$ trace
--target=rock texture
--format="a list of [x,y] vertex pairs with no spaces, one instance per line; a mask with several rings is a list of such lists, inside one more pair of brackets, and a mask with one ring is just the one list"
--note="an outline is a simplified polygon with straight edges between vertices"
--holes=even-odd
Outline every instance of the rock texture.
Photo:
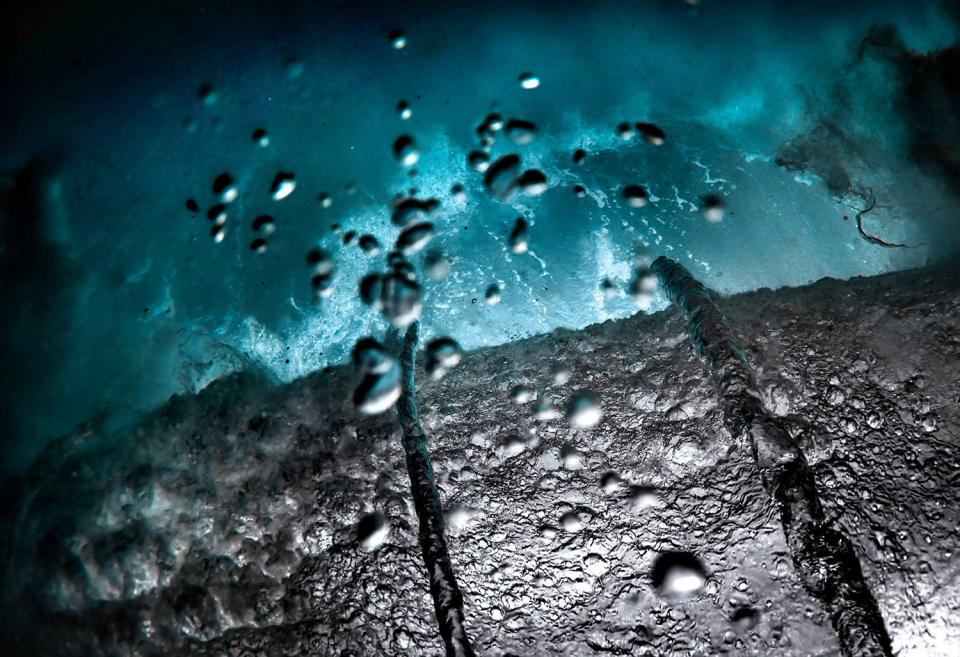
[[[479,655],[838,655],[837,637],[821,604],[807,593],[793,565],[776,506],[766,493],[749,444],[726,431],[709,368],[690,345],[685,316],[676,309],[466,353],[461,364],[437,382],[418,371],[418,405],[445,511],[448,547],[464,598],[467,630]],[[279,388],[246,374],[218,381],[194,396],[174,398],[130,432],[108,435],[91,426],[52,444],[20,482],[7,482],[3,532],[2,644],[5,655],[441,655],[443,651],[421,555],[397,415],[359,416],[349,401],[359,375],[350,368],[332,368]],[[717,300],[754,371],[762,399],[803,450],[816,481],[825,518],[850,540],[899,656],[948,656],[960,639],[960,561],[954,553],[960,516],[960,416],[960,276],[952,270],[920,270],[844,282],[827,279],[805,288],[761,291]],[[662,599],[651,586],[650,571],[658,552],[693,551],[710,573],[701,595],[686,601]],[[593,429],[575,429],[564,419],[546,420],[545,397],[559,410],[579,390],[598,394],[604,415]],[[356,524],[374,510],[384,513],[391,530],[384,543],[371,553],[360,550]],[[538,397],[522,405],[511,400],[511,391],[522,384]]]

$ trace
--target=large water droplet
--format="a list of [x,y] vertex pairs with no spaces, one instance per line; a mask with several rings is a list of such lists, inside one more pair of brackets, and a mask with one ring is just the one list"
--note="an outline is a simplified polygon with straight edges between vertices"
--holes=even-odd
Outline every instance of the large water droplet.
[[699,559],[689,552],[668,551],[659,554],[655,561],[651,575],[652,583],[660,595],[664,597],[681,599],[694,597],[701,591],[706,580],[706,571]]
[[524,193],[531,196],[537,196],[543,194],[548,188],[546,176],[539,169],[527,169],[521,176],[518,181],[519,186]]

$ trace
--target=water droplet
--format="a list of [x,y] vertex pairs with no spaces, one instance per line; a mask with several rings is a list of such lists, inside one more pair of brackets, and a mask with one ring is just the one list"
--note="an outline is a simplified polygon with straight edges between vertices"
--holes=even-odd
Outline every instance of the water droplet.
[[443,252],[436,250],[432,250],[427,253],[425,257],[424,262],[428,275],[435,280],[442,280],[450,273],[450,264],[448,259]]
[[502,447],[505,460],[518,455],[524,451],[528,444],[526,440],[520,436],[514,435],[508,437],[503,443]]
[[357,236],[357,231],[353,230],[348,230],[343,234],[342,241],[344,245],[350,245]]
[[457,183],[451,186],[451,194],[455,200],[460,201],[466,200],[466,192],[462,184]]
[[317,298],[322,299],[329,298],[333,292],[333,285],[334,281],[332,272],[327,274],[319,273],[312,276],[311,281],[311,286]]
[[759,618],[759,612],[752,607],[740,607],[731,612],[730,621],[736,630],[743,632],[749,631],[757,625]]
[[641,135],[641,136],[647,143],[655,146],[659,146],[663,144],[665,139],[665,134],[663,130],[653,123],[645,122],[636,122],[636,129]]
[[377,549],[384,543],[390,532],[390,527],[382,513],[378,511],[366,515],[359,521],[356,528],[357,536],[361,549],[367,552],[371,552]]
[[537,398],[537,394],[535,390],[525,385],[516,385],[511,391],[509,396],[512,402],[519,404],[525,404],[530,402]]
[[579,470],[582,466],[582,455],[573,445],[565,444],[559,448],[559,456],[562,466],[568,470]]
[[557,363],[551,367],[549,375],[554,385],[564,385],[570,380],[571,374],[570,370],[565,365]]
[[199,87],[197,93],[198,98],[204,105],[211,106],[215,104],[218,99],[218,95],[212,83],[206,82]]
[[412,225],[403,230],[397,239],[395,248],[402,252],[405,255],[409,255],[423,248],[432,238],[434,234],[434,227],[432,223],[426,222],[420,222]]
[[598,577],[609,571],[609,564],[599,553],[590,553],[584,560],[585,571],[591,576]]
[[713,223],[723,220],[725,204],[723,198],[716,194],[709,194],[702,197],[701,202],[701,212],[706,220]]
[[559,522],[560,526],[566,531],[570,533],[576,533],[582,529],[583,525],[576,511],[571,510],[562,515]]
[[574,164],[581,164],[585,161],[586,153],[584,149],[576,149],[573,154],[572,159]]
[[477,515],[477,511],[461,504],[455,503],[444,511],[444,521],[447,526],[456,531],[462,530]]
[[635,275],[629,286],[629,293],[638,307],[645,309],[649,308],[658,286],[658,280],[655,274],[647,267],[641,267],[636,270]]
[[664,597],[684,599],[696,596],[702,589],[706,580],[706,572],[700,560],[691,553],[675,551],[668,551],[660,554],[655,561],[651,575],[652,583],[660,595]]
[[261,238],[256,238],[250,242],[250,249],[259,255],[264,254],[267,250],[267,243],[265,239]]
[[537,400],[534,408],[533,415],[535,419],[542,422],[546,422],[554,420],[560,417],[561,413],[554,407],[552,398],[542,393]]
[[622,194],[629,206],[636,208],[644,207],[647,203],[647,193],[644,188],[638,185],[628,185],[623,188]]
[[501,292],[499,287],[495,284],[489,286],[485,294],[485,303],[491,306],[495,305],[499,303],[501,299]]
[[225,226],[222,224],[215,224],[211,230],[211,236],[215,243],[220,243],[224,240],[226,232]]
[[534,89],[540,86],[540,79],[532,73],[528,72],[524,72],[519,75],[518,78],[520,85],[523,89]]
[[606,494],[611,494],[616,492],[622,486],[622,480],[616,472],[608,471],[600,478],[600,489]]
[[188,199],[185,204],[187,210],[193,213],[199,212],[199,205],[195,199]]
[[299,77],[303,74],[304,68],[303,62],[296,58],[287,58],[285,65],[286,75],[289,80],[293,80]]
[[584,198],[586,195],[586,191],[584,187],[578,184],[573,187],[573,191],[575,195],[579,198]]
[[229,173],[220,173],[214,180],[212,186],[213,193],[221,196],[221,200],[225,203],[229,203],[235,200],[239,194],[233,178]]
[[618,124],[616,130],[619,137],[624,140],[629,140],[633,138],[635,134],[633,128],[629,122],[624,121]]
[[596,425],[600,420],[602,416],[602,411],[599,399],[594,393],[587,391],[582,391],[573,395],[569,402],[567,410],[567,417],[571,424],[579,428],[590,428]]
[[499,198],[506,198],[513,190],[516,185],[520,170],[520,159],[518,155],[511,153],[502,156],[489,166],[484,175],[484,185],[491,194]]
[[468,165],[475,170],[479,172],[484,172],[489,168],[490,162],[490,157],[486,152],[479,150],[473,150],[468,154],[467,159]]
[[521,119],[510,119],[505,126],[505,134],[510,140],[519,145],[527,144],[533,141],[536,135],[536,128],[535,124],[529,121]]
[[518,254],[526,252],[528,248],[528,227],[527,223],[522,217],[518,217],[515,222],[509,238],[510,247],[513,252]]
[[400,369],[396,362],[386,351],[381,344],[372,338],[368,337],[357,341],[353,351],[353,361],[363,374],[362,381],[355,391],[353,400],[359,411],[366,414],[376,414],[388,410],[397,400],[401,391],[400,380]]
[[296,181],[293,172],[278,172],[274,178],[270,189],[270,193],[273,200],[278,201],[282,200],[289,196],[296,188]]
[[223,204],[217,204],[210,207],[207,212],[207,218],[215,223],[215,225],[220,226],[224,224],[227,219],[226,206]]
[[407,39],[402,30],[398,29],[394,29],[387,35],[393,48],[397,50],[403,49],[407,44]]
[[331,253],[323,249],[315,248],[309,251],[306,256],[306,263],[312,268],[314,273],[319,274],[327,274],[333,271],[334,267],[334,262]]
[[495,112],[488,114],[484,121],[485,128],[492,132],[498,132],[504,128],[505,123],[502,117],[499,113]]
[[401,100],[397,103],[396,110],[399,117],[403,120],[409,120],[412,116],[412,110],[409,104],[406,100]]
[[391,220],[394,225],[404,227],[415,221],[420,220],[424,215],[432,213],[439,205],[439,201],[432,198],[424,201],[411,197],[398,201],[394,206],[391,215]]
[[417,163],[420,156],[420,152],[412,136],[407,133],[398,137],[393,144],[393,153],[398,162],[404,166],[410,167]]
[[324,192],[318,194],[317,199],[320,204],[322,208],[330,208],[333,204],[333,200],[330,194]]
[[270,139],[268,135],[266,130],[262,128],[258,128],[253,131],[252,135],[252,139],[256,144],[262,148],[268,147],[270,143]]
[[546,191],[548,186],[546,177],[539,169],[527,169],[521,176],[518,183],[522,191],[529,196],[536,196],[540,195]]
[[252,224],[253,231],[260,231],[263,235],[270,235],[275,231],[276,227],[275,220],[270,215],[261,215],[256,217]]
[[630,490],[628,498],[628,503],[632,511],[640,511],[649,508],[659,506],[660,502],[659,496],[659,492],[656,488],[649,486],[633,486]]
[[359,247],[368,255],[375,256],[379,254],[381,250],[381,246],[378,240],[373,235],[365,234],[359,238],[358,243]]
[[427,372],[436,380],[442,378],[450,369],[454,367],[460,362],[462,355],[461,349],[457,342],[448,337],[442,337],[433,340],[427,344],[426,348],[427,358]]
[[407,276],[405,268],[396,268],[390,274],[383,276],[379,302],[383,315],[395,328],[404,328],[419,317],[422,311],[422,290],[419,284]]

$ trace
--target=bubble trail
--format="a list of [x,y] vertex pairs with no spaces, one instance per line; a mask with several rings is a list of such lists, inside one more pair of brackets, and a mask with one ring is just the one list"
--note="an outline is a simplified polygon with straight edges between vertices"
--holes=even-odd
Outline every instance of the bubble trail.
[[748,436],[766,490],[777,504],[793,562],[807,591],[820,602],[828,613],[844,657],[892,657],[891,643],[876,601],[865,581],[860,564],[849,540],[829,524],[822,508],[813,473],[803,453],[776,418],[764,408],[751,370],[731,328],[704,285],[698,281],[680,264],[661,256],[651,266],[667,295],[688,316],[690,337],[697,351],[708,361],[717,387],[725,425],[734,437]]
[[[415,398],[415,355],[418,338],[419,323],[415,321],[407,327],[400,356],[402,392],[397,403],[398,419],[403,431],[402,443],[406,456],[406,460],[416,512],[419,519],[419,538],[441,634],[445,645],[447,657],[473,657],[474,653],[465,628],[462,593],[456,579],[446,544],[441,500],[435,484],[427,444],[427,437],[419,421]],[[394,336],[400,342],[400,331],[395,329]]]

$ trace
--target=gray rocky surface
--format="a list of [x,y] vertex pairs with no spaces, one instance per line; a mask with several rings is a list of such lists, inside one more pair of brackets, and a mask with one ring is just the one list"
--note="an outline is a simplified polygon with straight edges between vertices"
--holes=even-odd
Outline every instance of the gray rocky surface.
[[[793,566],[776,508],[765,492],[748,444],[726,432],[708,367],[692,348],[682,312],[674,309],[466,353],[461,363],[437,382],[418,370],[418,404],[446,514],[448,547],[464,597],[468,633],[482,655],[838,655],[837,639],[821,605],[806,593]],[[195,396],[174,398],[132,430],[107,435],[92,425],[52,444],[18,486],[8,482],[4,515],[2,632],[5,655],[436,655],[443,654],[422,561],[396,413],[361,417],[350,400],[360,376],[351,367],[332,368],[277,388],[249,373],[217,381]],[[949,656],[960,642],[960,559],[955,555],[960,524],[960,410],[960,275],[943,269],[912,271],[844,282],[828,279],[803,288],[764,290],[717,300],[753,367],[765,403],[797,439],[814,473],[826,516],[850,539],[899,656]],[[665,549],[696,553],[710,574],[702,594],[686,602],[661,598],[650,584],[651,563]],[[593,429],[573,428],[565,419],[537,420],[533,412],[545,396],[561,410],[573,394],[586,390],[599,395],[604,415]],[[360,549],[355,526],[374,510],[386,515],[391,533],[372,553]],[[519,384],[535,390],[538,400],[517,404],[510,393]],[[569,369],[569,382],[556,383],[550,372],[557,364]]]

